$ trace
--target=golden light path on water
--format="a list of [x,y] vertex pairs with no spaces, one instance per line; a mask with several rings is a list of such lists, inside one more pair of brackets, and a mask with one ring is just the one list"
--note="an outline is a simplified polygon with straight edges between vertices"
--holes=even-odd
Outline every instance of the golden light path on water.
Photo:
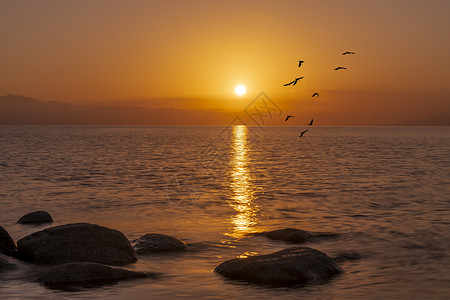
[[256,190],[250,169],[250,164],[248,146],[248,128],[244,125],[235,125],[232,130],[231,156],[230,167],[230,182],[229,187],[231,191],[231,196],[228,202],[231,207],[236,211],[236,214],[229,219],[232,226],[232,232],[227,234],[235,238],[241,238],[248,233],[255,231],[256,221],[256,213],[258,210],[258,206],[254,204]]

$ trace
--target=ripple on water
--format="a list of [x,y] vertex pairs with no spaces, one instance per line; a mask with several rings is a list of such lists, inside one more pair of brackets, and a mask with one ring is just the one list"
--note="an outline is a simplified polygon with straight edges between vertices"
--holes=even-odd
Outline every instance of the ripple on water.
[[[358,127],[316,127],[300,145],[296,139],[299,128],[266,128],[254,134],[257,128],[183,127],[4,127],[0,128],[0,171],[3,176],[0,185],[2,208],[0,224],[7,229],[15,240],[45,227],[24,226],[15,222],[29,211],[48,210],[56,220],[52,226],[77,222],[90,222],[117,229],[133,239],[148,233],[168,234],[190,243],[207,242],[214,246],[176,256],[150,256],[141,258],[133,269],[159,271],[166,274],[158,280],[122,282],[112,286],[68,292],[45,289],[31,279],[40,271],[38,266],[24,265],[8,275],[2,271],[0,289],[7,298],[31,298],[48,299],[63,298],[106,299],[143,298],[151,295],[156,298],[255,298],[366,299],[410,299],[429,298],[442,299],[450,293],[450,274],[447,267],[450,263],[450,211],[449,207],[450,131],[447,127],[426,128]],[[360,253],[362,259],[342,262],[345,273],[324,284],[278,289],[225,280],[211,271],[224,260],[241,256],[270,253],[291,246],[285,243],[247,236],[248,232],[271,230],[289,227],[312,231],[342,233],[337,239],[304,244],[332,255],[345,251]],[[217,137],[225,131],[226,139]]]

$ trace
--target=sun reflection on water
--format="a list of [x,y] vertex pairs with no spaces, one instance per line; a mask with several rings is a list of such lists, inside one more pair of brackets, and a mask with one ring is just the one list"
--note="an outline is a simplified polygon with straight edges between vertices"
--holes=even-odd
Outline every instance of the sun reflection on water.
[[229,185],[231,192],[231,196],[228,202],[231,207],[237,212],[230,220],[233,232],[226,234],[235,238],[241,238],[246,234],[255,231],[256,221],[256,213],[259,207],[252,202],[256,199],[255,192],[255,186],[251,175],[248,148],[248,128],[244,125],[233,126],[231,150],[230,173],[230,181]]

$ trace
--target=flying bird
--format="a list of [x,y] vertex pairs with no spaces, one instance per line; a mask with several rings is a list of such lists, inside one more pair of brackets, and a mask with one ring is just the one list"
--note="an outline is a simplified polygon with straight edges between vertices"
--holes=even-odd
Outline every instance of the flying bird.
[[348,69],[345,67],[338,67],[333,70],[335,70]]
[[300,60],[299,61],[298,67],[300,67],[303,62],[304,64],[304,61]]
[[304,77],[299,77],[297,78],[296,78],[292,81],[288,83],[283,85],[283,86],[287,86],[293,84],[291,85],[296,85],[297,81],[303,78]]
[[319,96],[319,95],[316,91],[312,96],[313,97],[317,96],[318,98]]
[[287,120],[292,117],[293,119],[294,117],[295,116],[287,115],[286,119],[285,120],[285,121],[289,121]]
[[355,53],[350,51],[345,51],[347,52],[342,53],[342,55],[352,54],[356,54]]
[[313,125],[313,119],[311,119],[310,123],[307,125],[311,125],[309,126]]
[[309,129],[302,131],[299,136],[301,138],[308,130]]

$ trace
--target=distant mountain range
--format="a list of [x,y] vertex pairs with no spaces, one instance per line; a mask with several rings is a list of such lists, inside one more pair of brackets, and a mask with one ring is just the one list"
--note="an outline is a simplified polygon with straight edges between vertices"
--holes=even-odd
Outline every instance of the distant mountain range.
[[8,95],[4,96],[0,96],[0,125],[206,125],[210,124],[215,125],[226,125],[234,117],[229,113],[212,110],[193,110],[166,108],[150,108],[130,107],[126,108],[120,107],[112,107],[100,105],[77,105],[53,101],[46,102],[40,101],[30,97],[15,95]]
[[[236,113],[229,113],[217,110],[199,109],[151,108],[133,107],[117,107],[101,105],[77,105],[54,101],[43,102],[30,97],[15,95],[8,95],[4,96],[0,96],[0,125],[228,125],[237,116]],[[441,115],[421,120],[413,120],[401,123],[389,122],[387,119],[385,123],[374,125],[409,126],[450,126],[450,112],[443,112]],[[341,120],[338,125],[346,125],[345,120]],[[282,121],[271,125],[283,125]]]
[[412,121],[401,123],[396,124],[398,123],[393,124],[393,126],[450,126],[450,112],[448,112],[438,116],[422,119],[412,120]]

